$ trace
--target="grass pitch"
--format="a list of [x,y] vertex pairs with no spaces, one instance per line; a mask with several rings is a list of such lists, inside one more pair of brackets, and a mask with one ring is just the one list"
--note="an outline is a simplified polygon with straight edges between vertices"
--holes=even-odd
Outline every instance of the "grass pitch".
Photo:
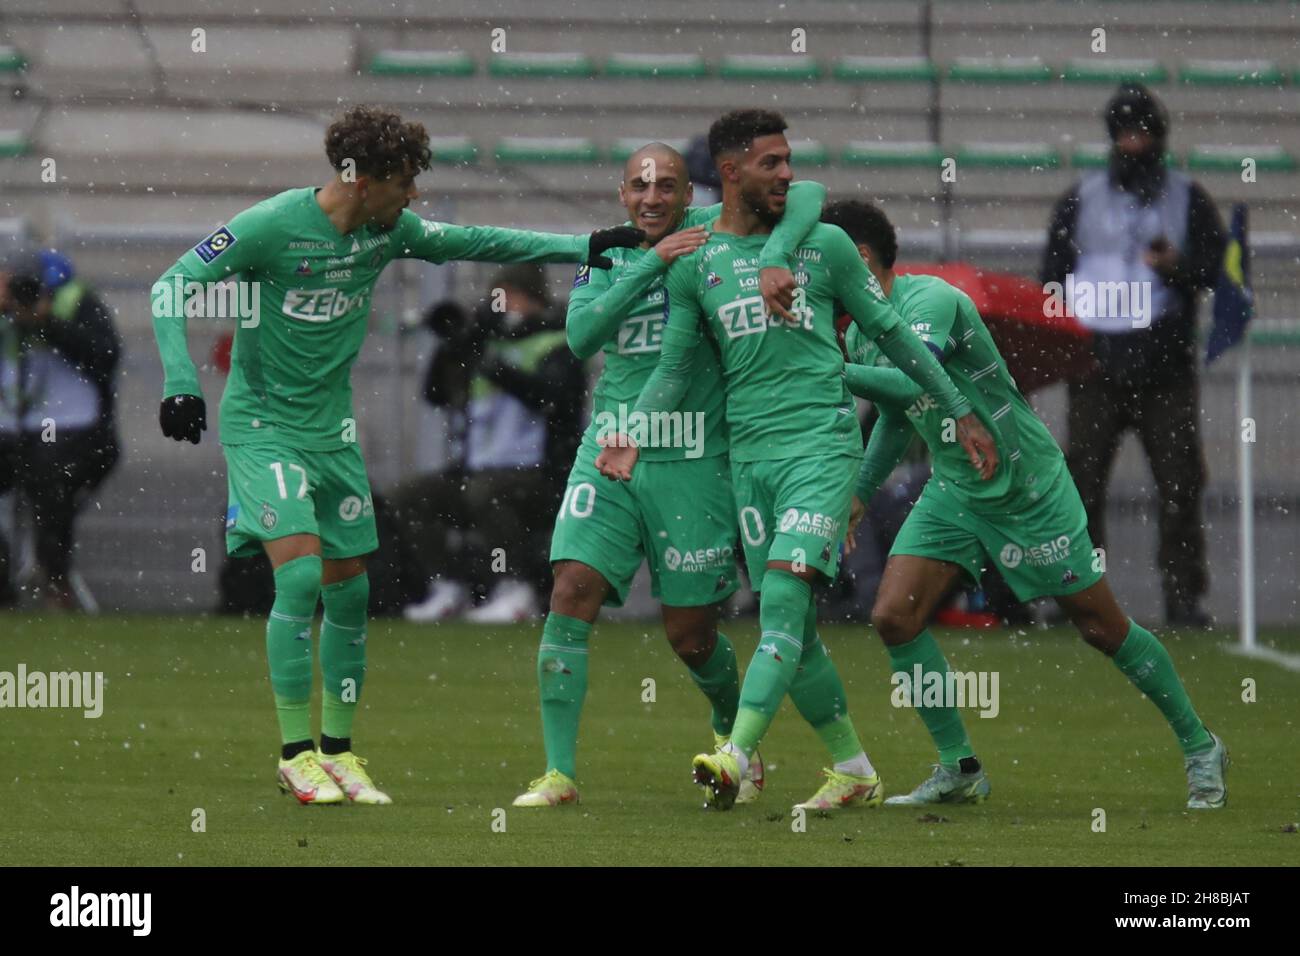
[[[1224,653],[1227,635],[1162,635],[1208,726],[1225,738],[1233,757],[1226,810],[1187,813],[1181,757],[1165,721],[1110,663],[1067,631],[938,632],[953,669],[999,672],[1000,714],[991,720],[966,710],[967,726],[993,783],[993,799],[981,807],[863,809],[807,818],[806,832],[793,831],[790,805],[811,795],[825,759],[820,743],[787,702],[763,746],[768,786],[759,803],[724,814],[706,811],[688,775],[692,755],[711,746],[708,707],[654,625],[602,623],[593,633],[590,688],[579,751],[582,805],[554,810],[514,810],[509,802],[544,766],[534,680],[538,627],[417,626],[380,620],[370,626],[370,665],[354,740],[380,785],[396,800],[392,807],[301,807],[274,787],[278,742],[263,650],[263,622],[215,618],[44,618],[0,614],[0,671],[104,671],[104,712],[97,720],[69,710],[0,710],[0,856],[7,865],[443,865],[447,864],[792,865],[1294,865],[1300,857],[1300,834],[1286,830],[1300,818],[1300,764],[1295,759],[1300,703],[1300,673]],[[891,706],[888,658],[865,625],[822,629],[846,683],[856,724],[889,794],[908,790],[927,774],[933,749],[916,714]],[[744,663],[754,650],[756,623],[741,619],[726,626]],[[1300,633],[1267,633],[1263,639],[1283,650],[1300,651]],[[1255,680],[1257,701],[1243,702],[1243,679]],[[646,677],[654,680],[654,703],[642,702]],[[1097,808],[1105,810],[1105,832],[1094,832]],[[207,829],[195,833],[196,809],[202,809]]]

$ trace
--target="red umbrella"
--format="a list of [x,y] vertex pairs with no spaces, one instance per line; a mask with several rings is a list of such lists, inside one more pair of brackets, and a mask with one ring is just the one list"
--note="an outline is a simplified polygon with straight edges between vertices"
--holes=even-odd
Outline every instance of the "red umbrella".
[[1047,296],[1041,284],[1018,275],[984,270],[966,263],[935,264],[910,263],[895,265],[898,273],[936,275],[966,293],[979,311],[1020,390],[1026,394],[1057,381],[1084,373],[1092,364],[1091,333],[1072,316],[1051,314],[1045,307]]

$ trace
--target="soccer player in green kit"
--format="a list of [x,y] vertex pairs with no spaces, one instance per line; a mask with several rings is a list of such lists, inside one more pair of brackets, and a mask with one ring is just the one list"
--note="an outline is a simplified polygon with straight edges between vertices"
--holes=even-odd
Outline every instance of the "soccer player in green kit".
[[[709,145],[723,185],[723,207],[707,244],[672,264],[667,277],[668,313],[659,363],[642,391],[636,410],[649,415],[677,409],[692,380],[691,356],[704,338],[717,353],[724,381],[732,479],[749,574],[760,597],[760,643],[746,673],[731,739],[718,750],[693,759],[693,774],[711,804],[724,811],[733,805],[750,759],[787,692],[830,751],[833,765],[819,791],[801,807],[827,810],[855,803],[879,804],[881,785],[849,719],[843,685],[816,633],[813,583],[834,576],[862,450],[861,434],[844,381],[844,365],[835,334],[833,300],[841,301],[868,335],[935,394],[957,423],[956,434],[982,474],[991,474],[997,460],[991,438],[929,352],[892,309],[841,229],[819,224],[799,246],[792,261],[797,286],[789,318],[770,313],[756,288],[759,259],[769,233],[782,217],[792,175],[784,119],[769,110],[742,110],[722,116],[709,130]],[[628,481],[640,453],[634,442],[621,436],[608,442],[596,463],[605,476]]]
[[[233,555],[265,550],[275,571],[275,599],[267,627],[266,646],[282,743],[277,783],[303,803],[388,804],[392,800],[376,787],[351,745],[353,720],[365,676],[368,581],[364,557],[378,546],[372,500],[353,418],[350,371],[364,340],[374,284],[385,266],[394,259],[567,262],[609,266],[602,250],[639,241],[640,232],[624,226],[583,237],[428,222],[406,208],[418,197],[413,181],[432,161],[425,127],[374,107],[356,107],[331,125],[325,136],[325,151],[337,174],[325,187],[290,189],[241,212],[180,258],[153,287],[154,327],[166,376],[159,421],[165,436],[197,443],[206,427],[205,405],[186,341],[185,316],[203,313],[206,293],[238,273],[255,307],[236,328],[229,378],[221,404],[220,439],[228,466],[227,548]],[[325,608],[320,636],[323,688],[320,750],[312,741],[310,708],[313,679],[311,624],[319,600]]]
[[[1226,804],[1227,748],[1199,719],[1168,654],[1157,638],[1128,617],[1113,596],[1089,537],[1085,511],[1056,441],[1020,393],[970,297],[935,276],[895,274],[893,267],[897,249],[895,229],[881,210],[863,201],[843,201],[830,204],[823,219],[845,230],[898,312],[940,356],[949,375],[993,432],[1002,466],[990,482],[971,481],[962,455],[944,440],[945,414],[925,391],[897,370],[872,342],[851,326],[845,334],[849,391],[877,403],[880,415],[868,442],[854,501],[850,536],[868,502],[902,457],[915,433],[924,438],[932,456],[933,474],[899,532],[886,565],[871,620],[884,642],[895,673],[946,676],[948,664],[926,625],[941,600],[962,573],[975,582],[991,560],[1021,601],[1051,595],[1090,645],[1101,651],[1156,705],[1173,730],[1185,757],[1190,809],[1213,809]],[[885,803],[906,805],[982,801],[991,789],[955,706],[943,706],[921,706],[917,709],[940,754],[932,774],[909,794],[890,797]]]
[[[635,479],[625,484],[603,481],[595,466],[601,439],[624,421],[657,363],[665,316],[663,278],[672,261],[699,248],[708,237],[702,225],[717,219],[722,207],[688,208],[694,195],[681,154],[664,144],[652,143],[636,151],[626,162],[618,193],[632,223],[646,234],[640,248],[612,250],[613,269],[602,272],[579,268],[568,306],[567,331],[571,350],[583,360],[603,350],[605,363],[593,395],[593,415],[570,474],[554,528],[551,556],[555,579],[538,655],[538,676],[547,771],[513,802],[524,808],[577,803],[576,754],[579,721],[587,684],[589,634],[603,604],[621,606],[643,558],[650,567],[653,594],[661,599],[664,628],[670,644],[712,706],[712,728],[719,746],[730,736],[740,691],[734,648],[718,627],[721,605],[738,587],[734,548],[738,533],[727,459],[722,383],[715,356],[706,346],[695,350],[692,383],[681,403],[683,428],[649,436],[662,442],[645,448]],[[786,265],[788,255],[819,220],[826,189],[808,181],[791,185],[789,209],[764,248],[762,278],[771,283],[772,309],[782,311],[791,303],[794,280]],[[756,799],[762,786],[762,762],[756,755],[742,784],[741,803]]]

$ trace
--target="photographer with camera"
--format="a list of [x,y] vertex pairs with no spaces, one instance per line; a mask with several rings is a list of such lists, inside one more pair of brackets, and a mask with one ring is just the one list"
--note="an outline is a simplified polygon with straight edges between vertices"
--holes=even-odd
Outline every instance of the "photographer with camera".
[[[0,494],[14,491],[30,506],[35,533],[35,555],[48,607],[70,609],[76,605],[68,580],[73,549],[74,519],[79,508],[115,465],[119,456],[113,377],[122,349],[109,306],[74,276],[71,262],[54,250],[18,252],[0,264]],[[9,569],[9,544],[0,537],[0,605],[17,601]]]
[[466,619],[484,624],[523,620],[540,613],[539,596],[548,591],[550,576],[548,549],[554,504],[563,490],[567,467],[579,441],[586,382],[583,365],[567,348],[563,309],[552,305],[540,267],[515,264],[495,275],[486,299],[470,314],[456,303],[442,303],[429,310],[425,323],[441,339],[425,380],[424,397],[433,405],[452,410],[459,419],[463,463],[444,472],[418,476],[395,489],[391,505],[402,533],[414,542],[431,589],[426,600],[405,609],[408,620],[427,621],[449,618],[464,610],[475,595],[489,600],[465,614]]

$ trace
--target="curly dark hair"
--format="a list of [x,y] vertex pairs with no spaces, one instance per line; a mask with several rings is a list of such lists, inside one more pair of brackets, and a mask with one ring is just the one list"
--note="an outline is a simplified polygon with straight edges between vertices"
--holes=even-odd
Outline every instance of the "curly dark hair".
[[405,122],[399,114],[379,107],[362,105],[351,108],[329,126],[325,136],[325,149],[331,165],[338,171],[343,171],[345,159],[353,159],[357,174],[384,180],[392,175],[426,170],[432,165],[428,134],[423,124],[416,122]]
[[838,226],[845,231],[856,245],[865,245],[872,251],[883,268],[892,270],[898,250],[896,230],[882,209],[863,200],[851,199],[831,202],[825,206],[821,218],[822,222]]
[[760,109],[743,109],[732,111],[717,119],[711,126],[708,133],[708,145],[710,154],[715,161],[724,153],[749,150],[754,139],[762,136],[783,133],[789,126],[781,115],[773,110]]

